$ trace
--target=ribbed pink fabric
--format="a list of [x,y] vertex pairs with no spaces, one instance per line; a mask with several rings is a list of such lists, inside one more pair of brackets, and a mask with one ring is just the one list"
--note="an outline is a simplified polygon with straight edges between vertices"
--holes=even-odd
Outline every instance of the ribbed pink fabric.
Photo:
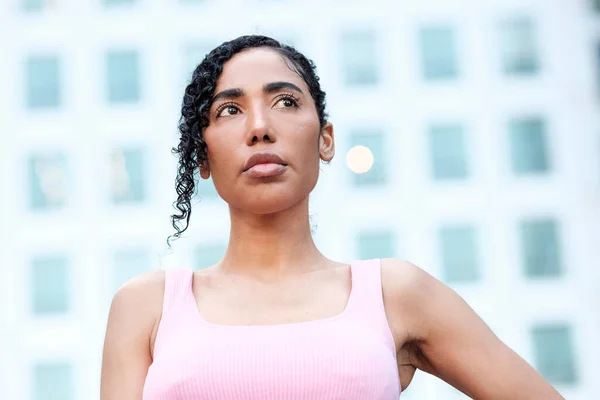
[[370,260],[351,263],[352,289],[346,308],[341,314],[328,318],[305,322],[278,325],[232,326],[213,324],[203,319],[199,313],[192,289],[193,270],[187,269],[171,269],[166,271],[166,277],[163,313],[155,343],[154,360],[148,371],[142,400],[334,400],[399,400],[400,388],[394,341],[386,319],[382,296],[380,260]]

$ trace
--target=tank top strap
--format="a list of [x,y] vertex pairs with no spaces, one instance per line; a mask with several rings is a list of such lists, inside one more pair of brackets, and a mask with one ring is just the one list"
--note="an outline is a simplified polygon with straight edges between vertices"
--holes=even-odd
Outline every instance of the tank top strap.
[[165,279],[163,303],[162,313],[156,335],[153,355],[155,361],[165,355],[165,349],[175,332],[181,332],[185,328],[184,324],[193,319],[188,317],[194,312],[195,301],[192,290],[193,274],[193,270],[184,268],[170,268],[165,270]]
[[193,275],[193,270],[188,268],[171,268],[165,270],[165,283],[163,305],[163,319],[168,319],[170,314],[177,313],[187,309],[191,300],[194,304],[195,302],[192,289]]
[[384,335],[393,341],[387,319],[383,298],[383,294],[381,274],[381,258],[356,261],[352,262],[352,280],[353,312],[360,314],[361,318],[381,328]]

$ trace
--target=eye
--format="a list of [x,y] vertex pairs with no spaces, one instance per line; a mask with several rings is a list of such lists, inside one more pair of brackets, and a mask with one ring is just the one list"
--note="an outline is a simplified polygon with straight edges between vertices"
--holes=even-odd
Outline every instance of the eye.
[[295,104],[292,100],[288,98],[285,98],[281,100],[281,104],[285,107],[291,107],[295,105]]
[[215,114],[216,114],[217,119],[219,117],[237,115],[240,111],[238,107],[233,104],[224,104],[218,108]]
[[289,108],[298,107],[299,105],[299,100],[293,96],[291,95],[284,95],[280,97],[276,103],[277,108]]

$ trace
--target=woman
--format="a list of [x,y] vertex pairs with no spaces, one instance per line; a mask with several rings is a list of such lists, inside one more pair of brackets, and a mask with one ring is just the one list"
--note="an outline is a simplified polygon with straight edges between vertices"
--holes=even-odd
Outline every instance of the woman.
[[329,162],[334,156],[334,131],[325,111],[325,98],[312,62],[292,48],[264,36],[244,36],[218,46],[199,64],[185,93],[180,124],[181,140],[176,152],[180,156],[176,206],[180,213],[172,216],[177,238],[188,226],[196,168],[204,180],[211,176],[218,193],[229,205],[231,220],[230,240],[225,256],[218,264],[202,270],[176,269],[153,271],[131,280],[116,293],[110,310],[102,366],[101,399],[222,399],[393,400],[407,388],[417,368],[435,375],[472,397],[478,399],[563,399],[531,366],[500,341],[456,293],[410,262],[394,259],[358,261],[348,265],[330,260],[319,252],[311,237],[307,198],[317,183],[320,161]]

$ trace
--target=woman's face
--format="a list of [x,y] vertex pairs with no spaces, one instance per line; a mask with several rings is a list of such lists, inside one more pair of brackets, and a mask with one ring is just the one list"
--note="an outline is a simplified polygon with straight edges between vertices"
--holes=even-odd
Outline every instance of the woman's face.
[[329,123],[321,130],[315,105],[305,81],[291,69],[281,55],[267,48],[255,48],[238,53],[225,63],[216,87],[210,114],[210,124],[204,131],[204,137],[208,150],[208,165],[201,168],[202,178],[208,178],[211,174],[218,193],[231,207],[258,214],[266,214],[281,211],[294,205],[308,196],[315,186],[318,178],[320,158],[329,162],[334,156],[333,128]]

